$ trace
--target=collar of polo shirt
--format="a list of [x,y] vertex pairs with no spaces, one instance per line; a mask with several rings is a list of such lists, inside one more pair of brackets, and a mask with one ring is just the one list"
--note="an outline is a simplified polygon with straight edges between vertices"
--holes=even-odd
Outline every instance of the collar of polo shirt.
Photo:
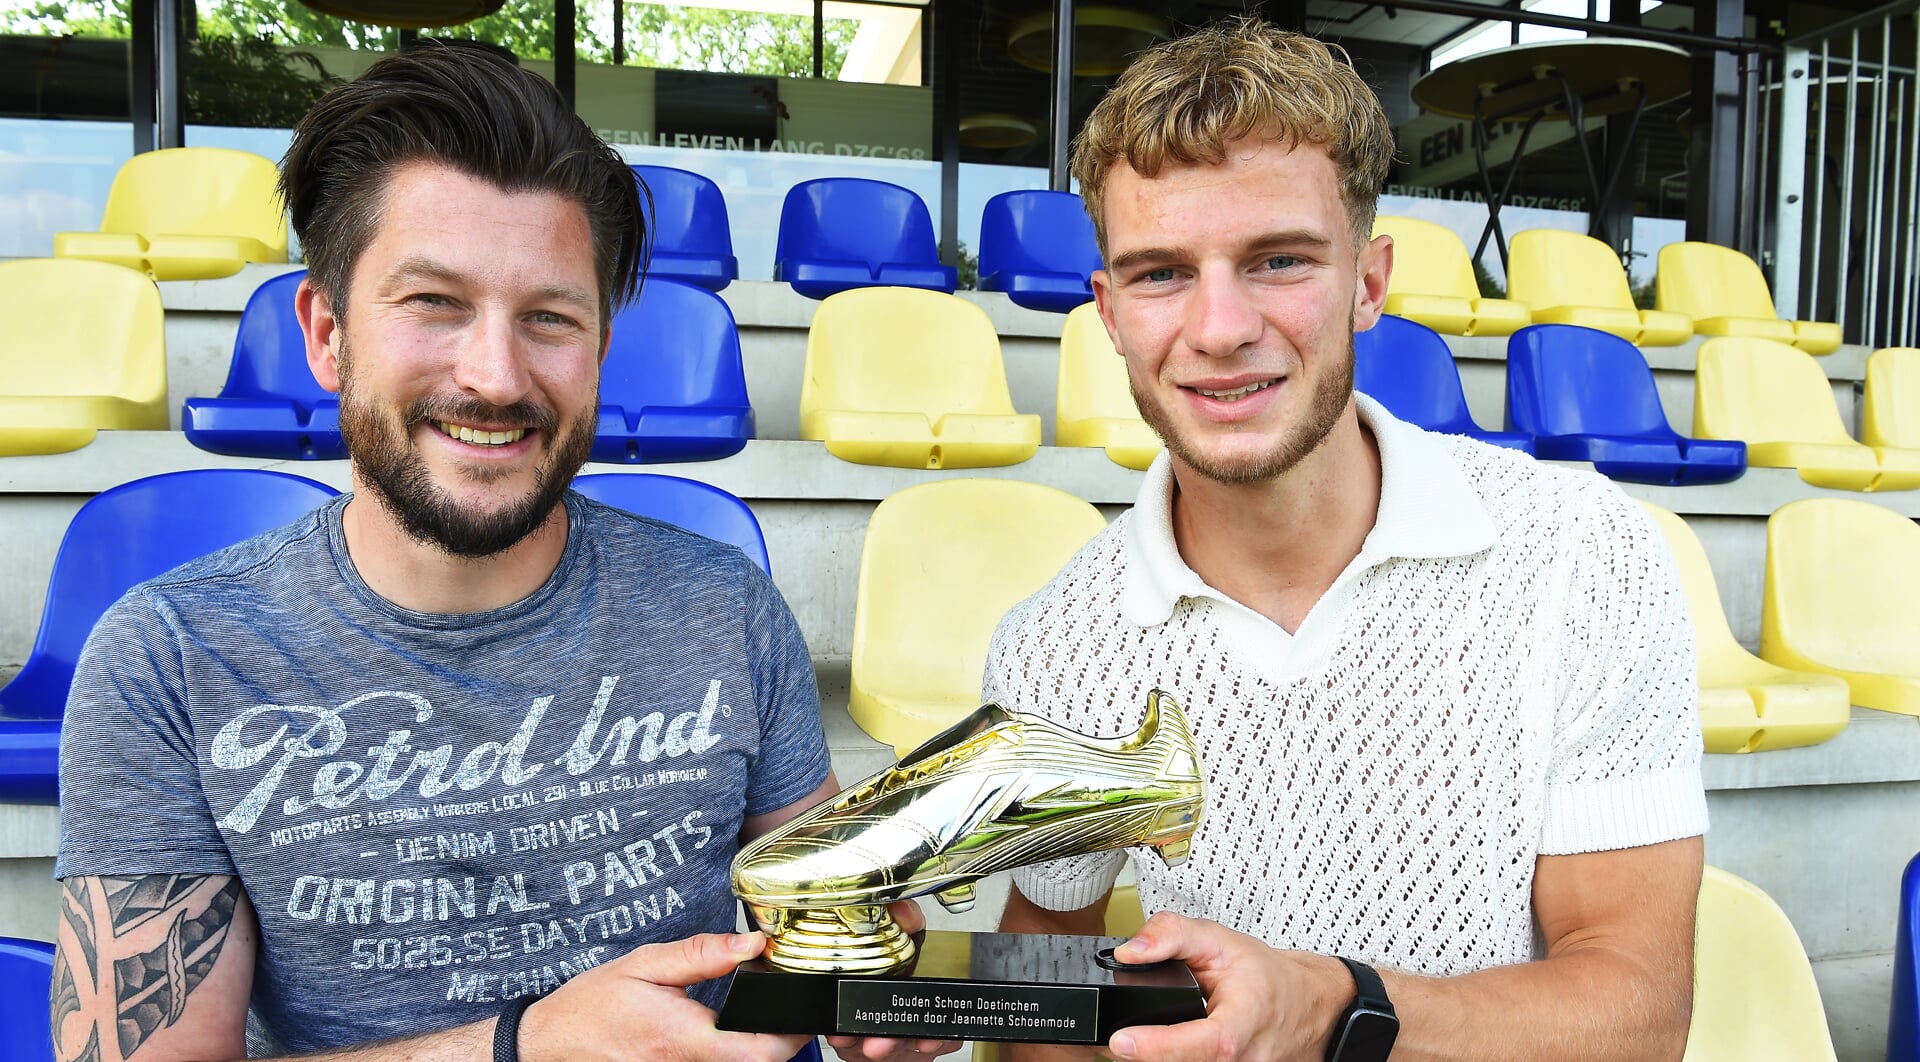
[[[1396,559],[1422,559],[1470,555],[1490,548],[1495,542],[1495,527],[1481,500],[1438,437],[1397,419],[1371,398],[1355,393],[1359,417],[1377,441],[1381,462],[1381,495],[1375,521],[1354,563],[1367,568]],[[1229,600],[1207,584],[1179,556],[1171,524],[1173,477],[1168,455],[1163,451],[1148,469],[1129,522],[1121,599],[1122,613],[1132,622],[1143,627],[1164,623],[1184,596]]]

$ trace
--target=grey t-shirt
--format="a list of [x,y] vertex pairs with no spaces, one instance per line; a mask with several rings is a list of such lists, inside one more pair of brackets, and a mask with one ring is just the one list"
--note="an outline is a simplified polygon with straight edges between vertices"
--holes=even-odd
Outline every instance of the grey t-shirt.
[[[744,817],[783,808],[816,790],[830,769],[808,650],[772,581],[734,548],[568,494],[569,541],[556,571],[535,594],[502,609],[474,615],[423,614],[398,607],[369,590],[346,556],[340,498],[303,520],[187,565],[132,590],[98,624],[80,661],[62,735],[61,834],[56,875],[237,874],[255,907],[261,934],[252,1000],[254,1027],[272,1050],[304,1051],[466,1024],[645,943],[735,928],[728,872]],[[709,982],[692,995],[712,1007],[722,986]]]

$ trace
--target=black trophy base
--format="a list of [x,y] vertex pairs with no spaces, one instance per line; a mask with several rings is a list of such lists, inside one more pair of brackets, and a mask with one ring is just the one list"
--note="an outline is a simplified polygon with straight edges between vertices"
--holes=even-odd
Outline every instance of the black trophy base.
[[919,950],[907,970],[875,975],[795,973],[773,969],[759,958],[739,966],[716,1022],[721,1030],[781,1034],[884,1036],[889,1038],[1104,1045],[1118,1029],[1142,1025],[1168,1025],[1206,1017],[1205,1000],[1188,967],[1176,961],[1136,967],[1104,963],[1102,953],[1127,939],[1047,935],[928,931],[913,935]]

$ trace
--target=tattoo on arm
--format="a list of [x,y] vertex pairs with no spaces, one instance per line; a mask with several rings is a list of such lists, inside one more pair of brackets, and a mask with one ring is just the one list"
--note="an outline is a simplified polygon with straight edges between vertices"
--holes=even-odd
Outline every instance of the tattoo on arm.
[[62,920],[74,946],[60,948],[54,973],[51,1013],[56,1057],[63,1062],[101,1062],[104,1021],[97,1019],[83,1026],[73,1020],[93,1000],[95,1015],[113,1015],[112,1041],[122,1059],[130,1058],[155,1032],[180,1020],[188,997],[208,976],[226,942],[240,894],[239,880],[228,875],[151,875],[136,877],[71,878],[63,883]]

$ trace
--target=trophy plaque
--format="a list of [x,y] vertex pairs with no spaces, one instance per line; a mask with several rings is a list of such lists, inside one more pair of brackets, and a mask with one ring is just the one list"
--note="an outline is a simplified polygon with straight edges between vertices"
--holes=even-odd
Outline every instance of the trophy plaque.
[[724,1030],[1103,1045],[1114,1030],[1132,1025],[1176,1023],[1205,1016],[1205,1002],[1189,970],[1178,961],[1134,967],[1111,958],[1117,939],[934,931],[909,936],[891,919],[886,904],[929,894],[954,914],[973,907],[976,882],[996,872],[1073,855],[1134,846],[1149,846],[1171,867],[1185,860],[1205,805],[1197,749],[1179,704],[1156,689],[1136,733],[1093,739],[989,703],[891,766],[752,842],[734,858],[733,888],[770,941],[763,955],[738,969],[717,1023]]

